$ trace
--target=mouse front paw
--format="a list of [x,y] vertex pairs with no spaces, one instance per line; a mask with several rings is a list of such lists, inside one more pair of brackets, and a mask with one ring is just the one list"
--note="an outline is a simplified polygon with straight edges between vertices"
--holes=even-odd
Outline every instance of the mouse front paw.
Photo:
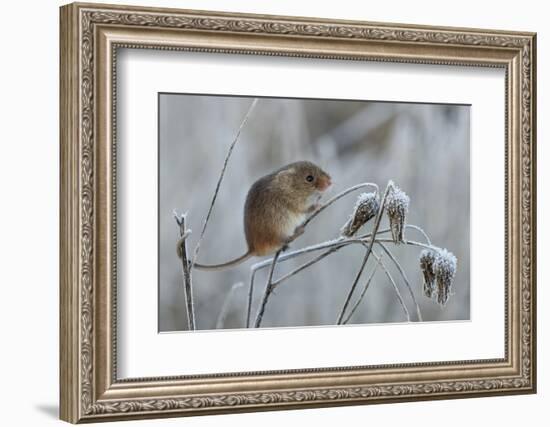
[[294,233],[292,237],[293,239],[298,237],[305,233],[305,226],[303,225],[299,225],[301,226],[296,227],[294,231]]
[[313,203],[308,209],[306,213],[310,213],[310,214],[315,212],[316,211],[322,206],[321,203]]

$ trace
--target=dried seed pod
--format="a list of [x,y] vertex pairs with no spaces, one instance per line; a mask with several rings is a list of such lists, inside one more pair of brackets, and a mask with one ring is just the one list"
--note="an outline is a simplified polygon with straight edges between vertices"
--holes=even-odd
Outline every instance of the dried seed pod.
[[409,196],[398,187],[394,185],[388,193],[386,199],[386,204],[387,214],[389,219],[392,238],[395,243],[400,243],[404,241],[404,231],[407,213],[410,200]]
[[380,203],[378,194],[373,192],[369,193],[363,193],[358,196],[353,213],[341,230],[341,235],[347,237],[351,237],[367,222],[374,217],[375,217],[379,209]]
[[456,273],[457,263],[457,258],[450,252],[445,249],[441,249],[437,253],[433,268],[437,285],[437,302],[444,306],[447,302],[451,294],[453,280]]
[[433,251],[425,249],[421,252],[420,257],[420,267],[422,271],[424,280],[423,290],[425,297],[431,298],[436,295],[436,288],[434,266],[436,255]]

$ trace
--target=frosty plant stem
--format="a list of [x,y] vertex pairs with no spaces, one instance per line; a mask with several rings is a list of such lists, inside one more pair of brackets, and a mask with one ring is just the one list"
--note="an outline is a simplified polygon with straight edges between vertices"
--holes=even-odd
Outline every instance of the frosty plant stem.
[[381,259],[381,256],[379,256],[374,252],[371,254],[376,258],[377,262],[365,284],[364,288],[357,301],[351,310],[350,313],[343,322],[343,324],[347,324],[350,320],[355,312],[358,308],[363,300],[373,278],[376,271],[379,266],[382,268],[394,290],[405,315],[407,321],[410,322],[410,314],[405,304],[402,296],[396,283],[391,274]]
[[276,264],[277,264],[277,260],[282,251],[283,250],[278,250],[273,259],[269,273],[267,283],[259,310],[257,314],[254,327],[259,328],[261,324],[265,310],[269,297],[273,291],[274,287],[272,280]]
[[[372,233],[368,233],[361,236],[349,238],[341,237],[286,253],[281,254],[277,261],[278,264],[315,251],[326,250],[314,258],[302,264],[293,270],[279,278],[273,281],[273,289],[288,279],[320,261],[332,254],[352,244],[360,244],[364,245],[368,243],[368,239],[372,236]],[[252,307],[254,283],[256,274],[259,270],[263,269],[272,265],[273,257],[252,265],[248,292],[247,311],[245,325],[249,328]],[[437,251],[439,248],[432,246],[426,233],[420,227],[406,223],[405,227],[419,231],[427,240],[429,244],[425,244],[418,242],[405,240],[402,244],[420,247]],[[399,292],[395,282],[387,270],[383,267],[385,272],[397,292]],[[385,242],[390,243],[395,243],[393,239],[376,238],[375,243]],[[391,228],[386,228],[378,231],[378,235],[390,232]],[[408,320],[409,319],[408,312],[405,308]],[[408,281],[405,275],[404,281]],[[399,301],[402,302],[402,297]]]
[[343,324],[347,324],[361,303],[367,291],[374,276],[377,271],[378,267],[381,266],[381,257],[379,257],[375,266],[372,270],[358,299],[352,308],[349,315],[346,318],[343,322]]
[[219,190],[227,168],[228,163],[234,148],[239,139],[241,132],[245,125],[251,113],[255,107],[259,98],[255,98],[250,105],[248,110],[240,125],[234,138],[228,149],[216,186],[202,229],[197,243],[196,243],[191,264],[192,267],[197,259],[201,244],[216,201]]
[[336,324],[341,325],[344,316],[353,294],[361,276],[366,265],[372,249],[378,229],[380,225],[382,214],[384,210],[387,197],[393,186],[393,182],[391,180],[387,185],[384,194],[381,201],[379,210],[376,216],[371,237],[369,243],[366,254],[364,258],[361,266],[355,278],[349,291],[343,306],[338,316]]
[[232,298],[236,290],[244,286],[243,282],[238,282],[233,285],[226,296],[216,322],[216,329],[223,329],[227,315]]
[[348,194],[359,189],[367,187],[374,187],[378,193],[378,185],[374,183],[365,182],[365,183],[358,184],[347,189],[336,195],[330,199],[321,206],[315,211],[306,219],[302,225],[302,227],[306,227],[316,216],[335,202],[343,197]]
[[178,215],[176,211],[174,211],[174,217],[179,227],[181,242],[181,258],[183,278],[183,286],[185,297],[188,326],[191,331],[196,329],[192,283],[192,274],[191,276],[192,268],[188,257],[187,248],[187,241],[186,237],[192,232],[186,228],[186,214]]
[[[337,238],[292,251],[286,252],[281,255],[278,260],[279,263],[289,260],[308,253],[329,248],[336,248],[340,249],[350,244],[365,242],[373,233],[368,233],[357,237],[346,238],[342,236]],[[273,258],[270,258],[251,265],[251,271],[256,271],[270,266]],[[424,235],[428,244],[424,246],[428,248],[432,247],[428,237],[422,229],[415,225],[407,224],[405,227],[417,230]],[[386,228],[378,231],[378,235],[390,232],[391,228]],[[404,244],[417,244],[421,246],[423,245],[419,242],[405,241]],[[387,242],[394,242],[390,239],[380,241]],[[378,242],[381,239],[377,239]]]
[[415,297],[414,293],[404,270],[398,261],[392,253],[386,246],[386,245],[380,242],[377,242],[378,244],[390,258],[397,268],[403,279],[415,305],[418,319],[421,323],[423,320],[419,305]]
[[[407,322],[411,322],[410,314],[408,309],[407,308],[403,298],[395,281],[389,271],[382,262],[381,265],[393,288],[406,317]],[[378,256],[374,253],[372,254],[376,257]]]
[[[273,281],[273,289],[286,280],[341,249],[352,244],[361,244],[365,245],[367,240],[371,235],[370,233],[358,238],[342,239],[338,239],[298,250],[278,257],[278,263],[291,259],[310,252],[328,248],[329,249],[316,257],[302,264],[290,272],[279,278]],[[273,258],[256,264],[251,267],[251,272],[248,296],[246,327],[249,327],[250,323],[251,310],[253,295],[253,290],[255,275],[259,270],[272,265]],[[433,246],[414,241],[405,241],[404,244],[414,246],[430,249],[437,251],[441,249]],[[388,243],[394,243],[393,239],[384,239],[376,238],[375,243],[385,242]],[[399,292],[394,280],[389,276],[390,282],[394,284],[394,288]],[[379,234],[390,231],[389,229],[379,230]],[[388,275],[387,269],[383,266],[384,272]],[[283,259],[284,255],[292,255],[290,256]],[[416,227],[409,224],[407,227]]]

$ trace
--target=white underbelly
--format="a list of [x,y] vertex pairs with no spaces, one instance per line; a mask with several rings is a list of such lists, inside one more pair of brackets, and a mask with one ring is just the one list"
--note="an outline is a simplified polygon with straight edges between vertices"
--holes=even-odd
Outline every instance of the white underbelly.
[[286,237],[291,237],[294,233],[296,228],[304,222],[306,218],[306,214],[292,214],[287,217],[287,218],[283,228]]

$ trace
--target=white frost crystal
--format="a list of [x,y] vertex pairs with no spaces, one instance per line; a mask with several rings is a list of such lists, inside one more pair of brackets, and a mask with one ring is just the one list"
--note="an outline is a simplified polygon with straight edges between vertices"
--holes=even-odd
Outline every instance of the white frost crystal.
[[435,298],[439,304],[445,306],[449,299],[451,292],[453,282],[457,267],[457,258],[449,251],[445,249],[436,249],[434,250],[423,250],[420,255],[420,265],[424,278],[424,285],[423,287],[424,295],[430,298]]
[[457,258],[450,252],[445,249],[441,249],[437,254],[434,264],[434,271],[436,279],[438,291],[437,302],[444,306],[447,302],[450,296],[453,280],[456,273],[457,265]]
[[350,237],[354,235],[364,224],[374,217],[375,217],[379,209],[380,202],[378,194],[373,192],[369,193],[363,193],[358,196],[353,212],[346,224],[342,227],[341,232],[342,236]]
[[404,241],[404,230],[410,199],[408,195],[398,187],[394,185],[387,194],[386,203],[387,214],[389,219],[393,242],[400,243]]
[[423,289],[424,295],[429,298],[434,297],[436,293],[436,289],[434,268],[434,264],[436,256],[432,250],[424,249],[420,255],[420,265],[423,275],[424,280]]

